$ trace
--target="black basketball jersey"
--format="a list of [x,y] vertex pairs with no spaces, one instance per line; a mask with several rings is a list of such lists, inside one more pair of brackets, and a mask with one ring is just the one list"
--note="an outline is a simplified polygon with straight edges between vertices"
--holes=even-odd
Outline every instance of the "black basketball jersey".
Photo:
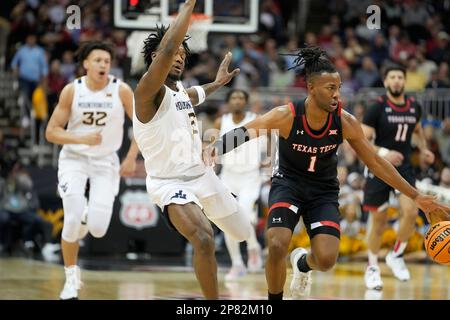
[[369,107],[364,116],[363,123],[375,129],[376,138],[375,139],[375,145],[397,151],[403,154],[407,161],[412,153],[411,138],[414,130],[421,117],[421,108],[413,97],[405,96],[405,105],[399,105],[395,104],[388,99],[387,95],[378,97],[377,102]]
[[343,142],[341,119],[341,102],[339,102],[338,107],[335,111],[329,114],[328,119],[323,128],[317,131],[310,128],[308,125],[305,112],[305,100],[289,104],[294,117],[293,124],[288,138],[279,137],[278,151],[277,154],[278,158],[274,170],[274,177],[281,178],[286,178],[291,181],[299,181],[314,185],[315,182],[321,186],[328,186],[334,189],[339,188],[337,177],[337,151],[339,144]]

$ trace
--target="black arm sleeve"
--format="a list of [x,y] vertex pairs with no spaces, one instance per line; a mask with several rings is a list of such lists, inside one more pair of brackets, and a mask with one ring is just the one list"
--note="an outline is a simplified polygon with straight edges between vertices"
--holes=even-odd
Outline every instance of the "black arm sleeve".
[[250,136],[246,128],[244,126],[236,128],[226,133],[213,144],[218,148],[218,155],[220,156],[236,148],[242,144],[250,140]]

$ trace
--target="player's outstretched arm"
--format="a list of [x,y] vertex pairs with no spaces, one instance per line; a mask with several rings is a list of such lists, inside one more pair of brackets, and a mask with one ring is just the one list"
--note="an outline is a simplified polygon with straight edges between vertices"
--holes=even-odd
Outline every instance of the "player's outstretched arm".
[[[163,95],[165,90],[163,85],[169,73],[176,55],[185,37],[189,26],[190,18],[196,2],[195,0],[186,0],[181,7],[179,14],[173,23],[169,28],[162,39],[158,49],[147,71],[140,80],[135,90],[136,108],[136,112],[139,120],[146,122],[152,119],[157,107],[154,102],[157,95]],[[149,113],[147,111],[149,107],[151,109]]]
[[195,106],[200,104],[210,95],[220,88],[228,83],[236,76],[240,73],[240,69],[237,68],[230,72],[228,70],[232,57],[232,53],[228,52],[225,56],[219,67],[216,77],[215,81],[201,86],[195,86],[186,90],[192,102]]
[[360,123],[350,114],[345,111],[342,114],[342,124],[344,137],[350,144],[357,154],[360,159],[365,163],[372,173],[397,190],[414,200],[417,206],[426,214],[429,220],[429,211],[440,210],[449,212],[450,208],[437,202],[435,197],[420,194],[416,189],[407,182],[389,162],[378,155],[373,146],[367,139],[364,134]]
[[57,106],[56,106],[48,123],[45,134],[47,140],[52,143],[57,144],[78,144],[97,145],[101,143],[102,139],[100,132],[95,132],[83,135],[77,135],[66,131],[65,127],[69,120],[71,113],[71,109],[74,93],[73,83],[72,83],[65,86],[61,92]]
[[251,121],[244,126],[234,129],[226,133],[214,143],[218,150],[218,155],[224,154],[236,148],[246,142],[261,135],[269,135],[272,130],[278,130],[281,137],[288,138],[292,125],[294,119],[290,107],[287,105],[276,107],[275,108],[263,115]]

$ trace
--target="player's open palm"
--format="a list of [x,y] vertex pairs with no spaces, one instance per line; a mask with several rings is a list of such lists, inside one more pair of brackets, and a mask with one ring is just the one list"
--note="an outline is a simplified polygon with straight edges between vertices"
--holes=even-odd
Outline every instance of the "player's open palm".
[[229,82],[230,82],[232,78],[236,76],[240,73],[240,69],[238,68],[234,69],[232,72],[228,72],[228,69],[231,62],[232,57],[232,53],[228,52],[225,56],[225,57],[221,63],[216,76],[216,82],[221,85],[225,85]]
[[435,196],[427,195],[423,195],[419,194],[414,200],[417,206],[418,207],[424,212],[426,216],[428,221],[431,222],[430,213],[434,211],[441,210],[447,213],[449,213],[450,211],[450,207],[447,206],[438,202],[436,197]]

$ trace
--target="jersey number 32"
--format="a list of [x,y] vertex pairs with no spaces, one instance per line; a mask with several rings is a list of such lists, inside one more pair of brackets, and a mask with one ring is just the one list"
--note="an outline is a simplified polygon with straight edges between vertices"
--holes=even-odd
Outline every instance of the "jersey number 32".
[[83,124],[89,125],[104,126],[106,125],[106,121],[105,119],[107,115],[107,113],[105,112],[100,112],[83,112],[84,119],[83,120]]

